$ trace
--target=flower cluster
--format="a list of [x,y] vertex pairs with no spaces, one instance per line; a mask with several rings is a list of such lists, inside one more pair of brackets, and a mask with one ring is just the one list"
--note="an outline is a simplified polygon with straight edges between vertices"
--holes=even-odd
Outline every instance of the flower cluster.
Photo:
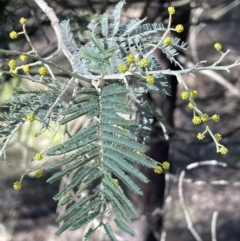
[[170,167],[170,163],[168,161],[164,161],[162,164],[162,166],[164,170],[168,170]]
[[192,109],[194,108],[194,105],[190,102],[189,101],[188,106],[191,110]]
[[219,148],[219,152],[224,155],[227,154],[228,150],[226,147],[222,146]]
[[34,174],[35,177],[38,178],[42,177],[42,172],[39,168],[39,170],[36,170]]
[[22,61],[26,61],[28,58],[28,56],[23,54],[22,55],[21,53],[20,58]]
[[201,121],[201,117],[197,116],[194,116],[192,120],[193,124],[197,125],[201,123],[202,119]]
[[8,64],[10,68],[11,70],[12,68],[12,70],[16,68],[17,64],[16,60],[12,59],[10,60],[9,60]]
[[43,76],[47,74],[47,68],[45,66],[41,66],[39,69],[39,74]]
[[220,116],[216,114],[215,114],[210,118],[215,122],[219,122],[220,120]]
[[188,91],[182,91],[181,94],[181,98],[184,100],[189,99],[191,97],[192,98],[196,98],[198,95],[198,91],[196,90],[192,90]]
[[217,51],[221,51],[222,47],[223,46],[219,43],[215,43],[214,46],[214,47]]
[[22,68],[25,73],[28,73],[29,71],[29,65],[23,65]]
[[[193,102],[193,98],[195,98],[199,95],[198,94],[197,90],[185,90],[180,93],[181,99],[185,100],[189,99],[188,107],[194,110],[194,115],[192,119],[192,123],[196,125],[198,125],[202,123],[202,122],[205,123],[211,120],[214,122],[219,122],[220,120],[220,116],[217,114],[213,114],[210,118],[209,115],[206,113],[202,113],[201,110],[200,112],[196,106],[194,100]],[[221,134],[217,133],[214,136],[208,126],[205,131],[203,133],[199,133],[198,132],[197,137],[199,140],[203,140],[205,137],[206,132],[209,132],[214,140],[217,146],[217,151],[221,153],[222,154],[227,154],[228,151],[227,148],[218,143],[222,138]],[[219,145],[221,147],[218,149]]]
[[22,185],[20,181],[16,181],[15,183],[14,181],[13,188],[16,190],[20,190],[22,187]]
[[169,15],[171,15],[175,14],[175,8],[173,6],[169,6],[171,7],[168,7],[168,11]]
[[175,28],[176,32],[179,33],[183,32],[184,30],[184,28],[182,24],[178,24]]
[[205,138],[205,134],[203,133],[198,133],[197,137],[199,140],[203,140]]
[[188,92],[186,91],[182,91],[181,96],[182,99],[185,100],[189,98]]
[[169,37],[167,37],[163,40],[164,44],[169,45],[173,44],[172,43],[172,39]]
[[119,72],[124,74],[127,70],[128,69],[126,65],[125,64],[121,64],[120,66],[119,64],[118,70]]
[[155,81],[155,80],[154,76],[150,75],[147,75],[146,78],[146,82],[151,85],[153,85]]
[[118,186],[119,184],[119,180],[117,179],[113,179],[113,182],[117,184]]
[[39,161],[43,159],[43,157],[41,153],[37,153],[35,156],[35,158],[38,162]]
[[19,34],[15,31],[11,31],[9,35],[11,39],[17,39],[18,35]]
[[167,161],[165,161],[161,164],[157,165],[157,167],[155,167],[154,171],[156,174],[160,174],[164,171],[162,170],[169,170],[170,166],[170,163]]
[[201,120],[204,122],[206,122],[210,119],[209,118],[208,114],[204,113],[201,117]]
[[140,60],[139,65],[144,68],[146,68],[147,67],[149,63],[147,59],[145,58],[144,58]]
[[19,21],[22,25],[26,24],[27,20],[28,19],[23,18],[22,16]]
[[164,171],[163,170],[161,166],[157,166],[154,170],[154,171],[156,174],[160,174]]
[[216,133],[214,136],[217,141],[220,141],[222,139],[222,135],[220,133]]
[[26,118],[29,122],[33,122],[35,120],[35,116],[32,112],[30,115],[29,113],[26,117]]
[[128,56],[127,54],[126,61],[129,65],[130,64],[135,63],[135,56],[133,54],[129,54]]

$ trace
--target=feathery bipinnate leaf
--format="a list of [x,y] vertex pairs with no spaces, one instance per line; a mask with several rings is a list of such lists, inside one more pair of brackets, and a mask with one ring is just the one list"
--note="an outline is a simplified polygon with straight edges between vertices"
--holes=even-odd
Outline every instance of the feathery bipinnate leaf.
[[108,13],[104,13],[102,16],[101,21],[101,32],[104,37],[107,37],[108,33]]
[[129,224],[127,223],[119,217],[116,217],[114,220],[114,221],[118,227],[124,231],[125,232],[129,234],[134,237],[135,236],[137,235],[133,232],[133,230],[129,228]]
[[[143,154],[146,145],[137,142],[135,136],[129,130],[135,126],[135,121],[127,119],[120,115],[122,113],[130,115],[134,114],[128,99],[128,91],[123,83],[115,83],[103,87],[99,93],[94,89],[83,88],[77,92],[79,96],[73,102],[75,106],[63,112],[65,118],[59,123],[63,125],[75,119],[79,116],[88,114],[90,111],[92,116],[96,117],[96,121],[92,122],[72,136],[71,138],[60,144],[50,148],[47,152],[48,155],[57,155],[72,152],[66,157],[58,163],[51,164],[46,168],[51,169],[64,166],[64,168],[53,175],[47,182],[53,182],[75,170],[75,174],[67,185],[60,190],[54,197],[55,200],[59,200],[59,205],[66,204],[72,202],[74,195],[78,197],[88,188],[94,184],[98,188],[101,186],[99,193],[90,199],[86,198],[81,198],[74,204],[70,205],[69,209],[58,218],[58,221],[66,220],[63,226],[56,232],[59,234],[67,229],[76,229],[96,218],[104,215],[102,210],[109,209],[114,216],[120,218],[116,221],[119,227],[133,236],[132,230],[126,228],[126,223],[130,222],[132,216],[137,217],[138,215],[132,203],[126,196],[120,186],[113,182],[112,175],[114,175],[136,194],[143,195],[142,191],[129,176],[131,175],[146,183],[148,180],[145,175],[138,170],[132,163],[138,163],[152,168],[157,165]],[[105,229],[110,239],[115,239],[107,225]],[[96,209],[94,205],[95,199],[105,209]],[[92,204],[91,208],[87,207]]]
[[60,234],[67,229],[73,226],[77,221],[81,221],[83,217],[84,220],[89,218],[91,219],[92,215],[91,217],[92,211],[95,213],[95,216],[97,211],[99,216],[100,212],[96,210],[100,204],[100,199],[98,198],[96,198],[91,201],[86,203],[85,202],[84,209],[82,206],[81,210],[79,207],[79,211],[78,211],[72,216],[60,227],[56,233],[58,235]]
[[110,225],[108,224],[104,224],[104,229],[106,233],[110,240],[111,241],[117,241],[117,238],[116,238]]
[[72,53],[76,51],[77,51],[78,47],[73,37],[73,35],[71,31],[70,22],[70,20],[63,20],[60,24],[60,31],[62,38],[62,40],[67,50],[68,50]]
[[113,21],[112,25],[113,27],[113,31],[112,35],[114,36],[118,32],[120,24],[121,15],[122,9],[125,3],[125,0],[120,1],[117,5],[116,5],[112,15],[113,17]]

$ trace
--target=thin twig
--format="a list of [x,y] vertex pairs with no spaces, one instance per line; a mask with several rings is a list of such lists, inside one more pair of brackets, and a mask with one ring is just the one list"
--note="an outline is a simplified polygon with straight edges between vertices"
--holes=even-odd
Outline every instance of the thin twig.
[[51,58],[56,55],[62,50],[67,59],[71,62],[72,54],[65,48],[63,43],[62,40],[60,31],[59,20],[56,15],[53,9],[50,7],[48,5],[44,0],[35,0],[35,2],[42,10],[47,16],[51,22],[52,27],[55,32],[57,38],[58,44],[58,48],[56,52],[47,58],[47,59]]
[[[180,175],[179,179],[178,188],[179,198],[181,206],[184,212],[185,217],[187,222],[188,228],[189,230],[197,241],[202,241],[201,237],[199,235],[195,229],[193,225],[190,214],[185,202],[183,192],[183,182],[185,175],[185,170],[183,170]],[[209,161],[205,161],[193,163],[189,165],[184,169],[189,170],[199,167],[200,166],[212,165],[215,166],[227,167],[227,164],[222,162],[219,162],[215,160],[211,160]]]
[[215,211],[213,214],[211,227],[211,231],[212,241],[217,241],[216,232],[216,222],[217,224],[218,211]]
[[184,200],[183,189],[183,181],[185,174],[185,170],[183,170],[180,175],[178,187],[179,198],[181,206],[184,212],[184,213],[187,223],[188,226],[187,226],[189,230],[197,241],[203,241],[195,229],[192,222],[190,214]]
[[4,144],[1,150],[0,151],[0,159],[2,156],[5,152],[5,150],[8,144],[12,138],[13,136],[16,132],[22,125],[24,122],[24,120],[21,120],[15,127],[12,131],[10,135],[9,135],[4,143]]

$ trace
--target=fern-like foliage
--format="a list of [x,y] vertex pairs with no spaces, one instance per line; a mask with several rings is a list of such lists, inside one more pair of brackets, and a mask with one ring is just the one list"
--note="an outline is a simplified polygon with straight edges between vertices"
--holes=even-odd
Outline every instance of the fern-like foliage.
[[[60,191],[54,198],[65,205],[67,203],[71,203],[72,199],[78,198],[79,201],[69,207],[66,212],[58,217],[58,221],[66,220],[65,224],[58,230],[57,234],[59,234],[68,228],[75,229],[87,223],[91,220],[100,216],[101,212],[108,210],[116,216],[115,221],[120,228],[132,235],[134,234],[128,226],[131,217],[137,217],[137,213],[129,199],[126,197],[121,188],[115,181],[116,178],[126,185],[129,189],[139,195],[143,194],[141,190],[130,177],[130,174],[143,182],[147,183],[149,179],[132,164],[138,163],[151,168],[156,168],[156,163],[143,154],[145,146],[136,141],[134,135],[128,130],[135,126],[135,121],[122,118],[121,114],[132,115],[134,112],[130,106],[127,99],[128,91],[123,83],[116,83],[104,87],[99,92],[94,88],[83,88],[78,91],[79,97],[74,101],[75,105],[62,113],[65,117],[59,123],[63,125],[84,115],[94,117],[94,121],[78,132],[70,139],[58,145],[51,148],[47,151],[47,155],[51,156],[53,155],[66,154],[64,159],[56,163],[51,164],[46,168],[50,169],[64,167],[50,178],[47,182],[54,182],[70,172],[78,170],[71,182]],[[82,197],[82,192],[91,185],[95,180],[98,183],[94,191]],[[78,191],[73,195],[75,186],[79,186]],[[104,225],[103,218],[99,223]],[[111,237],[114,234],[107,234]]]
[[[61,90],[59,85],[57,88],[48,91],[40,90],[31,90],[23,88],[19,88],[15,89],[13,93],[13,97],[12,97],[3,104],[8,108],[9,111],[4,113],[0,113],[0,121],[5,124],[0,126],[0,138],[3,138],[3,144],[5,141],[12,133],[15,127],[22,123],[26,120],[26,116],[29,114],[33,114],[37,116],[42,123],[42,128],[48,128],[49,126],[50,117],[44,119],[49,109],[57,98]],[[51,120],[56,121],[58,117],[62,110],[62,106],[59,102],[54,109],[52,113]]]
[[[16,89],[12,98],[4,104],[10,109],[9,113],[0,114],[0,121],[5,123],[0,130],[0,136],[9,141],[17,126],[26,120],[26,115],[33,114],[42,123],[42,128],[50,129],[50,121],[57,121],[67,129],[68,124],[75,121],[84,116],[90,119],[89,124],[71,136],[58,145],[49,148],[45,153],[49,156],[62,156],[61,160],[47,165],[46,170],[57,170],[47,181],[52,183],[71,174],[71,180],[53,197],[59,204],[68,208],[58,216],[57,222],[65,221],[56,233],[60,234],[68,229],[78,229],[96,219],[99,221],[97,226],[88,230],[85,235],[85,239],[89,239],[98,227],[102,226],[110,240],[117,240],[111,226],[107,222],[105,216],[111,213],[114,217],[115,224],[123,231],[133,236],[135,235],[129,226],[132,218],[137,218],[138,214],[132,203],[125,194],[120,185],[124,185],[138,196],[144,194],[134,180],[138,179],[144,183],[150,181],[136,166],[140,165],[154,169],[158,166],[157,162],[145,155],[145,144],[149,136],[154,117],[158,120],[166,135],[167,128],[163,118],[157,113],[153,105],[146,100],[146,94],[157,92],[165,96],[171,94],[169,84],[165,76],[161,72],[161,66],[152,52],[157,48],[167,55],[170,61],[174,62],[179,49],[185,49],[185,43],[181,43],[178,38],[172,39],[172,45],[161,44],[162,37],[151,35],[168,31],[162,24],[147,24],[144,20],[134,19],[122,26],[120,24],[121,12],[124,7],[125,1],[120,1],[116,6],[111,19],[107,13],[103,15],[99,23],[91,23],[86,34],[89,40],[85,45],[78,46],[71,31],[69,19],[61,22],[60,27],[63,47],[72,54],[71,62],[75,78],[62,82],[52,77],[40,76],[36,76],[31,79],[49,87],[48,91],[42,90],[29,90],[21,88]],[[68,108],[63,109],[61,98],[65,91],[76,77],[76,73],[87,79],[91,86],[79,88],[76,79],[72,98]],[[147,67],[140,64],[142,58],[147,62]],[[47,65],[52,66],[45,58],[41,60]],[[127,60],[129,56],[134,59],[130,62]],[[124,67],[122,72],[120,66]]]
[[[149,135],[151,125],[156,114],[153,105],[141,98],[148,92],[159,92],[165,95],[170,95],[170,88],[165,76],[159,73],[154,76],[154,83],[147,83],[144,79],[146,75],[145,69],[136,64],[133,70],[143,76],[138,82],[137,86],[132,85],[136,80],[136,76],[130,75],[120,79],[106,79],[107,83],[102,85],[95,84],[89,88],[84,87],[78,90],[71,107],[62,112],[63,117],[59,124],[65,125],[85,115],[91,119],[90,123],[67,140],[47,150],[46,154],[50,156],[60,155],[64,156],[59,162],[48,164],[47,170],[57,169],[56,173],[47,180],[50,184],[73,172],[74,176],[68,184],[59,191],[53,198],[61,205],[67,205],[66,211],[58,216],[57,221],[65,221],[56,234],[60,234],[66,230],[79,228],[95,219],[99,219],[99,225],[94,228],[90,228],[85,235],[86,240],[90,237],[98,227],[103,226],[110,240],[117,240],[110,225],[105,220],[105,214],[110,212],[115,217],[114,221],[119,228],[131,235],[136,235],[129,227],[132,218],[136,218],[138,214],[133,205],[123,191],[120,184],[124,185],[137,195],[143,195],[142,191],[131,178],[134,177],[147,184],[148,180],[143,173],[139,171],[135,164],[139,164],[153,169],[157,167],[157,163],[145,155],[145,142]],[[158,43],[162,37],[151,36],[154,33],[167,31],[162,24],[147,24],[142,20],[135,19],[120,27],[120,17],[125,1],[120,1],[113,12],[113,16],[110,20],[107,14],[103,15],[99,24],[90,24],[88,33],[89,42],[81,48],[77,48],[71,34],[68,21],[64,21],[61,25],[61,32],[66,48],[73,53],[72,64],[74,71],[83,75],[92,74],[101,76],[100,82],[108,75],[115,75],[118,71],[118,66],[125,63],[126,55],[130,54],[138,56],[137,62],[146,55],[150,46]],[[176,48],[184,48],[185,45],[179,45],[177,38],[172,46],[160,45],[159,49],[172,61],[178,53]],[[158,71],[162,68],[152,53],[148,58],[149,64],[148,71]],[[135,109],[131,106],[135,102]],[[138,118],[140,123],[135,123]]]

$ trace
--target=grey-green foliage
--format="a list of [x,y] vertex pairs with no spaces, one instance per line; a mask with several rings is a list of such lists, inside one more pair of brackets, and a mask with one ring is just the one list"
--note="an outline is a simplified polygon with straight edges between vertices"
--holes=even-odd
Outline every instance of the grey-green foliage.
[[[5,101],[4,105],[8,111],[4,112],[0,112],[0,121],[5,124],[0,126],[0,138],[3,138],[3,144],[6,140],[12,133],[12,132],[17,125],[25,121],[28,114],[34,114],[42,123],[42,128],[49,128],[49,124],[50,118],[46,118],[46,120],[44,120],[47,113],[49,109],[53,104],[57,98],[61,91],[61,85],[57,85],[48,91],[40,90],[31,90],[24,88],[19,88],[15,89],[11,98]],[[52,113],[51,120],[56,121],[58,117],[62,110],[62,106],[60,102],[59,104],[54,107]]]
[[[143,194],[141,190],[135,183],[130,176],[134,176],[144,182],[148,182],[147,177],[135,167],[132,163],[139,163],[148,167],[152,168],[156,167],[156,163],[143,154],[145,146],[137,142],[134,135],[128,130],[136,125],[134,121],[123,118],[120,114],[133,114],[134,112],[126,99],[128,91],[123,83],[119,82],[114,84],[109,84],[100,91],[98,91],[94,88],[83,88],[78,91],[79,96],[74,101],[75,105],[62,113],[65,117],[59,123],[63,125],[72,121],[84,115],[95,117],[91,123],[76,133],[73,137],[66,141],[49,149],[46,154],[50,156],[62,154],[66,154],[65,158],[58,162],[49,165],[46,169],[64,167],[50,178],[48,182],[56,181],[72,171],[78,170],[76,174],[68,185],[63,188],[54,198],[56,200],[65,200],[64,205],[69,202],[69,207],[66,211],[66,214],[61,214],[58,220],[66,220],[64,225],[60,228],[57,234],[59,234],[68,228],[74,229],[80,225],[82,225],[97,217],[108,209],[111,213],[117,217],[116,222],[119,227],[131,234],[133,234],[132,230],[126,228],[131,216],[137,217],[137,213],[130,201],[125,195],[119,185],[115,183],[114,178],[117,178],[131,190],[137,194]],[[82,198],[80,198],[81,193],[94,182],[96,181],[95,194],[90,193]],[[79,186],[76,195],[79,201],[72,206],[70,197],[75,186]],[[95,204],[96,199],[98,200]]]
[[[53,197],[62,205],[67,205],[67,209],[58,216],[57,221],[65,221],[56,234],[61,233],[68,229],[75,229],[79,228],[95,219],[99,220],[99,225],[94,228],[90,228],[85,235],[86,240],[90,237],[98,227],[103,226],[110,240],[117,240],[110,225],[106,222],[105,215],[111,213],[114,217],[114,221],[119,228],[133,236],[134,232],[130,229],[129,224],[132,218],[137,218],[138,214],[132,203],[125,194],[121,186],[124,185],[137,195],[143,195],[142,191],[134,180],[138,179],[146,184],[149,180],[136,166],[141,165],[153,169],[157,166],[156,162],[144,154],[146,141],[150,133],[150,127],[156,117],[162,126],[166,124],[156,112],[153,105],[146,101],[145,95],[152,92],[158,92],[164,95],[170,95],[170,87],[165,76],[160,73],[156,74],[154,83],[147,83],[145,79],[147,73],[145,68],[140,67],[139,62],[148,52],[151,47],[160,41],[161,37],[152,35],[166,30],[162,24],[149,24],[137,19],[132,20],[120,27],[121,11],[126,1],[120,1],[113,12],[113,17],[109,18],[107,14],[103,15],[99,24],[90,24],[88,34],[89,41],[86,45],[78,46],[72,35],[69,21],[63,21],[60,25],[62,39],[64,46],[72,55],[71,59],[74,73],[87,76],[92,76],[92,86],[88,88],[84,87],[80,88],[75,87],[74,95],[70,107],[63,111],[60,95],[67,82],[56,84],[58,80],[52,81],[50,77],[41,78],[42,83],[49,86],[49,91],[17,89],[11,99],[5,103],[11,111],[0,115],[0,120],[6,123],[1,127],[0,136],[6,139],[12,132],[14,127],[30,113],[34,113],[42,124],[42,128],[49,128],[50,120],[59,121],[60,125],[66,125],[77,120],[84,115],[90,119],[90,123],[61,143],[48,149],[46,155],[51,156],[61,155],[62,159],[45,167],[49,170],[57,169],[56,173],[49,178],[47,182],[51,183],[71,174],[71,180]],[[176,49],[185,49],[185,43],[179,43],[179,39],[175,38],[171,47],[164,44],[159,45],[159,49],[172,61],[178,53]],[[126,56],[131,53],[137,57],[133,72],[138,74],[119,75],[118,68],[120,64],[126,64]],[[155,56],[151,53],[147,58],[149,63],[148,71],[160,71],[161,67]],[[41,79],[37,75],[36,80]]]
[[[103,226],[110,240],[117,240],[111,227],[104,219],[104,214],[109,212],[115,217],[114,221],[119,228],[131,235],[135,235],[128,225],[132,218],[136,218],[138,214],[132,203],[124,193],[117,180],[138,195],[143,195],[142,191],[135,183],[133,177],[147,183],[148,179],[134,164],[139,164],[151,168],[156,168],[156,162],[144,154],[146,138],[150,135],[150,128],[156,113],[153,105],[143,99],[144,94],[151,92],[159,92],[165,95],[170,95],[170,87],[164,75],[159,74],[155,76],[155,84],[149,84],[144,81],[140,80],[137,85],[133,85],[136,81],[136,77],[130,75],[123,79],[108,79],[104,86],[87,88],[83,87],[78,90],[72,106],[61,113],[64,116],[60,122],[61,125],[65,125],[83,116],[91,117],[91,122],[64,142],[48,149],[46,154],[50,156],[59,155],[65,155],[59,162],[49,164],[46,169],[62,168],[47,180],[51,183],[74,171],[73,179],[53,198],[59,201],[59,205],[67,205],[66,211],[58,216],[57,221],[65,221],[56,233],[59,234],[66,230],[79,228],[95,219],[99,220],[99,226]],[[89,41],[85,46],[77,47],[70,30],[69,21],[62,21],[61,26],[61,34],[66,48],[73,53],[72,64],[74,72],[84,75],[90,74],[103,76],[117,74],[119,64],[126,64],[125,59],[128,54],[139,54],[139,59],[143,58],[152,44],[156,44],[162,37],[152,36],[152,34],[166,31],[165,27],[160,24],[148,24],[136,19],[120,27],[121,11],[125,2],[120,1],[113,12],[113,18],[109,20],[108,14],[104,14],[99,24],[90,24],[88,33]],[[174,57],[178,54],[176,47],[181,49],[185,48],[185,43],[179,45],[179,39],[173,39],[173,46],[160,45],[159,49],[166,54],[170,61],[174,61]],[[149,62],[148,71],[158,71],[162,69],[154,54],[147,58]],[[134,71],[146,76],[145,70],[136,64]],[[97,229],[90,228],[84,237],[88,239]],[[135,103],[136,108],[132,109],[132,103]],[[138,117],[139,123],[134,123]]]

